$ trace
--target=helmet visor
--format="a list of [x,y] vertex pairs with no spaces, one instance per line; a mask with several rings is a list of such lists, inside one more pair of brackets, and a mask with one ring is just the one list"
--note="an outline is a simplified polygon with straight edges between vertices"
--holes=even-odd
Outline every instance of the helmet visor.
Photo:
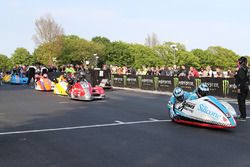
[[178,101],[180,102],[184,101],[184,96],[183,95],[176,98],[177,100]]

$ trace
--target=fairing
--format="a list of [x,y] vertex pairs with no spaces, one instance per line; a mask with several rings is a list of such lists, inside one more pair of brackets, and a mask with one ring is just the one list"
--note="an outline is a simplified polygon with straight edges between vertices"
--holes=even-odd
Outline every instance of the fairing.
[[231,105],[229,104],[225,105],[225,101],[223,104],[214,97],[212,96],[209,96],[201,98],[194,100],[187,101],[183,103],[176,104],[176,106],[170,108],[170,117],[176,122],[190,124],[194,125],[210,127],[217,128],[232,128],[236,127],[236,122],[234,118],[235,114],[234,115],[235,111],[232,107],[228,107]]

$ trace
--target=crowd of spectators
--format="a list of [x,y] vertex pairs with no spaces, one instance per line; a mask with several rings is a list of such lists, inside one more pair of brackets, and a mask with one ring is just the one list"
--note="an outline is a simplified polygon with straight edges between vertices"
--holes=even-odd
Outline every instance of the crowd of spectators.
[[[151,67],[147,67],[143,66],[142,68],[136,69],[132,67],[128,67],[124,66],[122,67],[111,65],[108,68],[105,64],[102,69],[105,70],[110,68],[111,74],[143,75],[167,76],[182,77],[219,77],[230,78],[234,77],[235,73],[230,68],[226,71],[224,71],[218,67],[213,69],[209,66],[202,68],[198,70],[194,67],[190,66],[188,69],[185,65],[179,66],[174,65],[174,66]],[[35,69],[47,68],[48,72],[64,72],[68,68],[73,68],[76,72],[89,70],[89,67],[86,65],[70,64],[66,64],[68,65],[63,65],[58,67],[54,66],[50,66],[46,67],[40,65],[34,66],[37,68]],[[12,71],[17,71],[23,74],[25,74],[28,70],[29,66],[24,66],[18,65],[20,66],[15,66]]]
[[224,71],[218,67],[213,69],[209,66],[205,68],[197,69],[191,65],[188,69],[185,65],[179,66],[174,65],[174,66],[151,67],[147,67],[143,66],[143,67],[139,69],[135,69],[131,67],[122,66],[124,67],[122,67],[110,65],[111,73],[114,74],[122,74],[141,75],[146,75],[165,76],[184,77],[219,77],[230,78],[234,77],[235,73],[230,69],[226,71]]

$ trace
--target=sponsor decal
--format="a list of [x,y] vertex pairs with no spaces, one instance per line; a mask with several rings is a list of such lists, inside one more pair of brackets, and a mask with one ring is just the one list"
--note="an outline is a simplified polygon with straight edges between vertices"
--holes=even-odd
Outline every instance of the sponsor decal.
[[136,82],[137,80],[137,78],[127,78],[127,81],[130,82]]
[[179,81],[179,85],[188,86],[194,86],[194,83],[189,81]]
[[229,83],[229,81],[228,80],[224,80],[222,81],[223,85],[223,94],[224,96],[228,95],[230,86]]
[[159,84],[167,84],[171,85],[172,83],[172,81],[170,80],[159,80],[159,82],[158,80]]
[[195,104],[188,102],[186,102],[184,106],[184,108],[192,113],[194,108],[195,108]]
[[200,84],[201,82],[201,79],[195,79],[195,86],[197,89]]
[[151,83],[152,84],[154,82],[153,79],[142,79],[142,83]]
[[174,82],[174,87],[177,87],[179,80],[179,78],[173,78]]
[[229,84],[229,88],[232,89],[237,89],[237,88],[236,84]]
[[186,102],[185,105],[185,107],[193,109],[195,108],[195,104],[188,102]]
[[142,82],[145,83],[153,83],[153,80],[151,79],[142,79]]
[[114,78],[114,81],[121,81],[122,83],[123,79],[124,78]]
[[153,89],[157,90],[159,85],[159,78],[158,77],[154,77],[154,86],[155,88]]
[[200,104],[198,107],[198,111],[199,111],[211,116],[212,117],[218,120],[220,117],[220,115],[215,112],[211,111],[206,104],[202,103],[204,104]]
[[210,89],[211,88],[219,88],[219,83],[206,82]]

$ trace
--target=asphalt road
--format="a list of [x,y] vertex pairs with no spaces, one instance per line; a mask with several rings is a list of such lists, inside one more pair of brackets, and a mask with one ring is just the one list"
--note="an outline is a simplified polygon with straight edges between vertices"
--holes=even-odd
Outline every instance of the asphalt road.
[[[166,103],[169,99],[169,95],[161,95],[139,92],[121,90],[107,91],[107,99],[89,102],[73,101],[65,97],[56,96],[51,92],[38,92],[26,86],[10,85],[5,85],[0,88],[0,167],[117,167],[161,167],[165,166],[176,167],[192,167],[196,166],[209,167],[246,167],[250,167],[250,135],[249,131],[250,123],[250,119],[245,122],[239,122],[236,129],[218,130],[177,124],[170,121],[166,108]],[[237,108],[235,100],[226,99],[236,108]],[[247,111],[250,116],[248,105]]]

